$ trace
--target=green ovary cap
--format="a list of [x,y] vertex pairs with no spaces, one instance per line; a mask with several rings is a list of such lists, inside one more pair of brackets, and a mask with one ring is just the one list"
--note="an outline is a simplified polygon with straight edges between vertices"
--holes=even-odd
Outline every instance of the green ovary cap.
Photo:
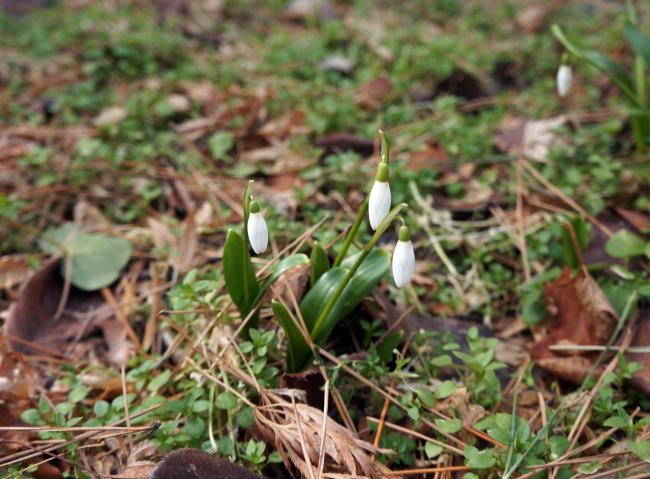
[[255,201],[251,201],[249,209],[250,213],[258,213],[260,212],[260,208],[259,204]]
[[410,241],[410,231],[408,227],[406,226],[401,226],[399,230],[398,239],[402,242],[406,242]]
[[389,178],[389,169],[388,164],[382,162],[378,165],[376,177],[376,181],[383,182],[388,182]]

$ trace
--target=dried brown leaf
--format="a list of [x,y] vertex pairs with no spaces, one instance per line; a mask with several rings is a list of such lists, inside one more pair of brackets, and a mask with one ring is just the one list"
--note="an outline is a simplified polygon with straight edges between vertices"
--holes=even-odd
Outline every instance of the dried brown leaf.
[[[353,475],[361,474],[375,479],[384,476],[387,469],[379,463],[371,460],[369,453],[393,453],[393,451],[379,448],[357,438],[348,430],[328,417],[324,445],[326,462],[328,470],[346,470]],[[308,463],[303,456],[293,405],[275,396],[268,395],[267,398],[275,398],[274,408],[258,408],[255,412],[256,425],[262,436],[280,452],[287,467],[291,469],[290,461],[299,469],[304,477],[310,477],[307,473]],[[323,420],[322,411],[303,404],[297,404],[296,407],[314,475],[318,474],[319,449],[322,442]],[[285,459],[284,451],[288,452],[291,461]]]
[[140,461],[146,457],[156,456],[160,452],[158,446],[148,440],[145,440],[135,445],[130,454],[127,464],[128,467]]
[[180,255],[176,258],[176,262],[179,268],[182,272],[186,272],[193,268],[196,262],[196,256],[198,249],[198,236],[196,226],[194,219],[194,211],[190,210],[182,224],[179,242]]
[[38,373],[36,369],[29,363],[25,361],[19,352],[8,350],[3,338],[0,334],[0,399],[10,401],[25,399],[29,399],[35,394],[36,380]]
[[8,289],[20,284],[29,276],[30,272],[29,261],[27,257],[22,255],[8,255],[0,258],[0,288],[4,289]]
[[107,343],[108,349],[106,356],[112,364],[121,365],[125,365],[128,359],[129,351],[129,344],[127,340],[127,334],[126,330],[121,322],[115,319],[110,319],[99,324],[99,327],[103,330],[104,339]]
[[[554,357],[539,359],[536,362],[537,365],[557,376],[577,384],[581,383],[587,376],[593,367],[593,362],[583,356],[559,357]],[[600,366],[596,372],[596,377],[600,376],[605,369]]]
[[618,315],[598,285],[585,270],[580,270],[576,277],[572,277],[570,268],[566,268],[554,281],[545,284],[544,291],[547,300],[548,322],[548,334],[532,345],[529,352],[539,366],[565,379],[579,383],[586,377],[593,363],[587,354],[569,356],[551,351],[548,347],[555,344],[602,345],[608,341],[618,322]]
[[118,124],[126,118],[127,114],[126,110],[119,106],[112,106],[105,109],[95,118],[93,122],[95,126],[100,127]]
[[[31,275],[29,279],[22,284],[17,299],[10,307],[4,330],[5,334],[38,344],[46,349],[36,350],[15,341],[7,340],[8,346],[17,351],[30,351],[34,354],[44,355],[49,350],[63,353],[72,339],[81,339],[87,336],[102,322],[113,316],[112,310],[108,307],[100,294],[84,292],[72,287],[63,313],[55,322],[53,318],[62,296],[64,283],[59,272],[60,260],[54,260],[45,264]],[[94,313],[86,318],[84,313]]]
[[627,210],[620,208],[615,208],[616,212],[632,225],[634,226],[639,233],[643,233],[650,228],[650,217],[637,211]]

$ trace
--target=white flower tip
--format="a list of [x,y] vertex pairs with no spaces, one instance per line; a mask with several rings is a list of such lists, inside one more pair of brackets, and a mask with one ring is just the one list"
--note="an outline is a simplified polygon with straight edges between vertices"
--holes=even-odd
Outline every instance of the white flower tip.
[[382,220],[389,214],[391,203],[391,194],[389,184],[388,182],[375,181],[372,188],[369,199],[369,220],[371,228],[376,231]]
[[256,254],[260,254],[266,251],[268,244],[268,229],[265,221],[260,211],[256,213],[250,213],[248,223],[248,234],[249,240],[253,249]]
[[398,241],[393,256],[392,266],[394,279],[398,288],[401,288],[409,283],[413,275],[415,259],[413,247],[411,241]]
[[571,66],[566,64],[562,64],[559,68],[557,74],[557,87],[559,95],[563,97],[567,95],[571,89],[572,79],[572,71]]

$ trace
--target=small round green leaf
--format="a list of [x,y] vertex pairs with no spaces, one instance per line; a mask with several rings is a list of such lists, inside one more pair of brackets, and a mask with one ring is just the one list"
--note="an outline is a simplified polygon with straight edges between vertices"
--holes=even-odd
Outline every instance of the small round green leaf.
[[650,462],[650,443],[645,440],[641,440],[630,443],[631,450],[641,459],[647,462]]
[[237,399],[232,393],[228,392],[223,392],[219,394],[216,400],[216,406],[221,409],[229,410],[235,408],[237,405]]
[[436,390],[434,396],[437,399],[441,399],[446,398],[454,394],[456,390],[456,386],[451,380],[447,380],[440,384]]
[[612,236],[607,242],[605,246],[605,250],[609,256],[617,258],[630,258],[636,256],[645,254],[645,242],[640,237],[626,229],[621,229]]
[[196,417],[188,420],[185,425],[185,430],[189,436],[195,439],[200,439],[203,435],[206,429],[205,422],[202,418]]

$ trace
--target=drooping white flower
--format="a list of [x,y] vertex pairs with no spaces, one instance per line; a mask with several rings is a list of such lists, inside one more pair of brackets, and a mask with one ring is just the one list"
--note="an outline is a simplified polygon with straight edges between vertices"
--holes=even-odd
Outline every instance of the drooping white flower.
[[377,171],[377,175],[370,194],[368,207],[369,209],[369,219],[372,230],[377,230],[381,222],[390,211],[391,201],[391,196],[390,187],[388,181],[388,165],[385,163],[380,163]]
[[266,251],[268,244],[268,229],[265,221],[260,211],[260,207],[258,203],[254,201],[251,201],[249,218],[247,223],[248,235],[251,245],[256,254],[260,254]]
[[413,247],[410,238],[410,232],[407,226],[401,226],[399,233],[399,240],[394,250],[392,263],[393,275],[396,285],[400,288],[409,283],[414,271],[415,257]]
[[559,68],[557,74],[557,87],[559,95],[563,97],[567,95],[571,89],[572,79],[572,69],[570,65],[566,64],[562,64]]

